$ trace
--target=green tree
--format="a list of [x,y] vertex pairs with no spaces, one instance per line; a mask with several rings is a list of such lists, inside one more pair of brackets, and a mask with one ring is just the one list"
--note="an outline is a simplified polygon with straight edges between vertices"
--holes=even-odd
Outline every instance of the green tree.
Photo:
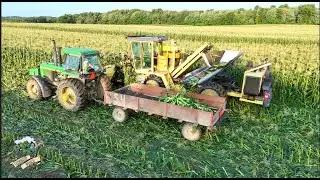
[[284,24],[286,19],[285,17],[284,10],[283,8],[277,8],[276,11],[276,23],[280,24]]
[[308,4],[306,5],[302,5],[298,7],[297,23],[298,22],[300,24],[315,24],[316,22],[316,9],[314,4]]
[[285,5],[280,5],[279,8],[289,8],[288,4],[283,4]]
[[136,9],[113,10],[106,13],[102,13],[86,12],[72,15],[66,14],[57,18],[43,16],[37,17],[1,17],[2,21],[17,22],[49,23],[55,23],[53,22],[64,23],[93,24],[156,24],[199,25],[226,25],[257,24],[293,24],[297,23],[304,24],[319,24],[319,9],[313,5],[307,4],[297,7],[289,7],[288,4],[283,4],[277,8],[273,5],[268,8],[262,8],[256,5],[254,9],[245,10],[243,7],[236,10],[224,10],[216,11],[212,9],[204,11],[165,11],[159,8],[151,11],[147,11]]
[[275,8],[271,8],[267,10],[265,17],[265,22],[269,24],[273,24],[277,23],[277,9]]
[[255,22],[257,24],[262,24],[266,23],[266,10],[268,9],[264,8],[259,8],[257,11]]
[[319,25],[320,23],[320,14],[318,13],[320,13],[319,9],[316,10],[315,19],[315,24]]
[[284,19],[283,23],[288,24],[294,24],[296,23],[295,10],[291,8],[284,8],[282,9],[284,13]]
[[133,24],[145,24],[143,23],[147,24],[145,20],[147,17],[146,12],[142,11],[136,11],[133,13],[132,14],[130,18],[130,22]]
[[58,17],[57,22],[60,23],[76,23],[76,20],[73,15],[69,14],[65,14],[65,15]]

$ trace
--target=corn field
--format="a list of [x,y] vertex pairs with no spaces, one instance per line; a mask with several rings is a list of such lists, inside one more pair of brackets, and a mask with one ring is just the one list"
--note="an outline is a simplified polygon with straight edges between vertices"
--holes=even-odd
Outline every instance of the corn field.
[[[166,35],[177,40],[180,46],[190,51],[194,50],[201,46],[203,42],[210,42],[217,50],[230,49],[245,51],[239,63],[245,65],[248,61],[252,61],[256,64],[260,64],[266,57],[272,64],[272,69],[276,77],[275,88],[276,94],[281,94],[278,99],[283,103],[291,99],[293,94],[295,95],[294,102],[318,104],[319,100],[319,36],[318,26],[310,26],[284,25],[280,26],[275,29],[273,25],[247,26],[241,26],[234,28],[233,26],[201,27],[175,26],[146,26],[143,28],[138,28],[141,26],[111,25],[84,25],[42,24],[31,24],[3,23],[2,40],[2,58],[14,56],[18,59],[32,59],[32,63],[28,60],[23,62],[24,71],[15,73],[27,73],[29,68],[49,58],[43,54],[50,55],[51,47],[51,40],[55,39],[57,43],[63,47],[88,47],[95,48],[106,54],[108,60],[104,63],[119,62],[120,54],[127,52],[128,45],[124,35],[133,34]],[[5,68],[4,75],[15,74],[9,70],[15,67],[8,63],[9,67]],[[13,87],[10,82],[4,81],[5,87]]]
[[[47,24],[2,23],[1,46],[2,72],[3,116],[4,136],[7,144],[27,133],[46,138],[48,147],[44,155],[47,159],[46,163],[51,169],[64,167],[68,177],[319,177],[319,117],[318,113],[320,96],[319,85],[320,80],[319,67],[319,25],[253,25],[231,26],[208,26],[204,27],[188,26],[129,25]],[[205,42],[211,43],[216,50],[239,50],[244,52],[237,62],[237,66],[245,66],[250,60],[256,65],[262,64],[266,58],[272,63],[271,67],[274,77],[273,97],[270,110],[254,105],[240,102],[236,99],[228,99],[228,108],[232,110],[229,116],[229,123],[214,133],[207,133],[203,139],[196,143],[184,141],[180,136],[179,123],[172,121],[160,121],[141,113],[133,115],[129,124],[120,125],[113,122],[110,109],[95,104],[79,113],[71,114],[63,110],[55,100],[33,102],[26,96],[25,85],[29,79],[28,70],[51,58],[51,40],[55,39],[60,47],[85,47],[97,49],[105,55],[104,64],[120,63],[122,53],[127,53],[128,45],[125,35],[165,35],[177,41],[178,45],[191,52],[197,49]],[[241,72],[234,72],[241,79]]]

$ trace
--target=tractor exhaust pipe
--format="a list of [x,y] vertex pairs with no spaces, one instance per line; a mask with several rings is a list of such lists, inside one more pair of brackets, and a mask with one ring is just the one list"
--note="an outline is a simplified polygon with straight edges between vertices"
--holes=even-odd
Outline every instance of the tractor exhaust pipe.
[[56,46],[55,40],[52,40],[53,50],[53,59],[54,65],[57,65],[57,59]]
[[61,66],[61,62],[62,58],[61,55],[61,51],[62,47],[58,47],[58,53],[57,51],[58,55],[57,53],[58,57],[58,65]]

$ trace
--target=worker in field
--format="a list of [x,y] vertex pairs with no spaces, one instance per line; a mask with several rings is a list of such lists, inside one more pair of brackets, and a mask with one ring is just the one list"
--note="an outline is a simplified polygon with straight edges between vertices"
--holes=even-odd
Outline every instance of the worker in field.
[[99,70],[99,66],[98,66],[96,58],[98,57],[96,56],[92,56],[88,55],[90,56],[84,56],[84,60],[82,64],[83,69],[84,73],[86,73],[92,71],[97,71]]

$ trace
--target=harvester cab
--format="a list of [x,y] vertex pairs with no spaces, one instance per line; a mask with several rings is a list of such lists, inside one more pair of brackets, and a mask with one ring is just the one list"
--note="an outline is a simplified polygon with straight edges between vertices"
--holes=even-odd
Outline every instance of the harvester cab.
[[[127,39],[131,42],[130,47],[132,55],[134,62],[134,66],[137,72],[145,73],[144,72],[166,71],[174,68],[177,63],[177,61],[180,57],[179,49],[177,48],[171,50],[171,46],[166,45],[163,43],[169,39],[165,36],[158,36],[154,37],[142,36],[128,36]],[[171,61],[168,62],[168,57],[171,56]],[[172,53],[173,50],[176,53]],[[170,48],[170,52],[168,52],[169,50]]]
[[181,77],[186,71],[189,67],[202,57],[204,58],[206,63],[209,64],[210,55],[208,53],[211,47],[210,45],[205,45],[201,47],[195,52],[184,60],[184,52],[177,44],[174,40],[168,41],[168,37],[164,36],[127,36],[127,40],[129,40],[130,44],[131,57],[133,60],[133,67],[135,68],[135,72],[138,74],[137,81],[150,85],[157,86],[165,87],[169,89],[173,89],[180,88],[175,84],[181,81]]

